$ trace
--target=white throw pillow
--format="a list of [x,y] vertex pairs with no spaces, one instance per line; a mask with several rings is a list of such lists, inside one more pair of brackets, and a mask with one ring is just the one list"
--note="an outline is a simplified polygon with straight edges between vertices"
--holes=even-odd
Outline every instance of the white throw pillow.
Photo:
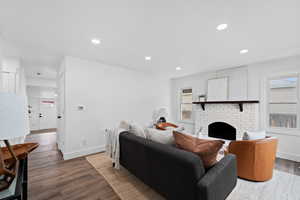
[[153,141],[164,144],[170,144],[170,145],[175,143],[175,141],[173,135],[173,130],[165,130],[165,131],[152,128],[148,128],[146,129],[147,139]]
[[145,128],[140,125],[135,123],[131,123],[130,125],[130,129],[129,131],[133,134],[137,136],[139,136],[145,138],[146,138]]
[[266,132],[264,131],[246,131],[243,136],[243,140],[255,140],[262,139],[266,138]]
[[121,121],[118,128],[121,129],[123,129],[129,131],[130,129],[130,124],[126,121]]

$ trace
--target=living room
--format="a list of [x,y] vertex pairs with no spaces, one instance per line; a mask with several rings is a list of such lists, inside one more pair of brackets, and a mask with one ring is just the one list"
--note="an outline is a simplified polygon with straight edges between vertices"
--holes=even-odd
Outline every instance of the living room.
[[228,2],[214,1],[147,1],[143,0],[119,1],[73,1],[69,0],[21,1],[3,0],[0,7],[0,194],[0,200],[19,199],[43,200],[48,199],[140,199],[207,199],[211,200],[262,199],[300,199],[298,189],[300,185],[300,51],[299,2],[295,0],[262,2],[257,0],[249,2],[233,1]]

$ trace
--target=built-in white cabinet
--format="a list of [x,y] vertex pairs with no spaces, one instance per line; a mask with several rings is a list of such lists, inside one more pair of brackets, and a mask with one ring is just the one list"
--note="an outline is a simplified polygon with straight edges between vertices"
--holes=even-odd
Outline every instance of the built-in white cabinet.
[[3,59],[0,63],[0,92],[4,92],[17,93],[19,92],[19,86],[20,88],[19,82],[20,78],[19,67],[20,67],[19,62],[16,61],[12,59]]
[[246,67],[239,67],[237,68],[233,68],[217,71],[217,73],[216,73],[218,78],[225,77],[227,78],[228,82],[228,100],[233,100],[231,101],[237,100],[235,101],[242,100],[247,100],[248,98],[248,68]]

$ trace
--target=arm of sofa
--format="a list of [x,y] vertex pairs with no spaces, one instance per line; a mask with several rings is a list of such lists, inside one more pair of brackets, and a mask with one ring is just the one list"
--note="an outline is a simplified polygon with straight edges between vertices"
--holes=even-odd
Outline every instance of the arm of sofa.
[[229,195],[236,185],[237,181],[237,175],[236,158],[233,154],[228,154],[205,174],[199,181],[197,185],[197,199],[201,200],[205,199],[206,200],[218,200],[225,199]]

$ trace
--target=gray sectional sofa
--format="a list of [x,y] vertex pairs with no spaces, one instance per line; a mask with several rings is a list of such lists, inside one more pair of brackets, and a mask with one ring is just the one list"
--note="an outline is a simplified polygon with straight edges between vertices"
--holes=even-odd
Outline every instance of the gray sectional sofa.
[[236,159],[234,155],[227,155],[213,167],[209,169],[205,169],[199,156],[192,153],[177,148],[173,146],[157,143],[134,135],[128,132],[121,133],[119,138],[120,144],[120,164],[127,169],[133,174],[167,199],[172,200],[224,200],[229,195],[236,185],[237,181],[237,176]]

